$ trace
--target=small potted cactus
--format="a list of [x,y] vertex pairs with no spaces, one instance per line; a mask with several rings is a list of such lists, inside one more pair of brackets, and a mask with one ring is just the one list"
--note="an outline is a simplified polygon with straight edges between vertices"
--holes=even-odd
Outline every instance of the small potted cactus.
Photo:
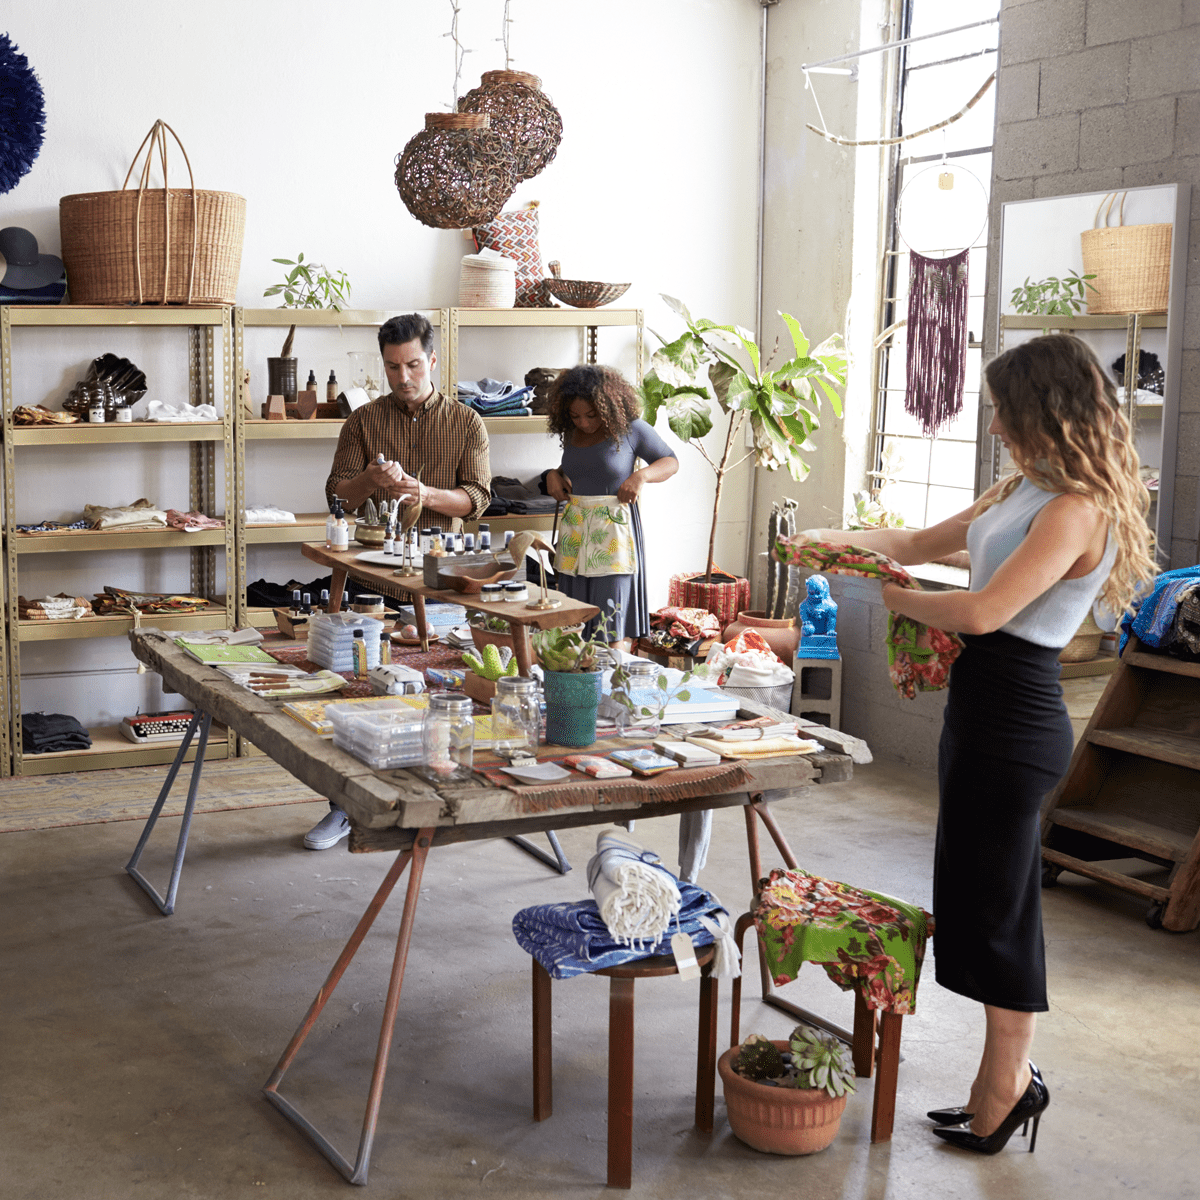
[[480,653],[464,652],[461,659],[469,671],[465,672],[463,691],[473,699],[482,703],[489,703],[496,692],[496,682],[501,676],[517,674],[518,665],[511,647],[500,647],[490,643],[484,645]]
[[854,1071],[849,1048],[834,1036],[808,1025],[797,1025],[787,1041],[774,1041],[753,1033],[743,1043],[725,1052],[718,1062],[731,1129],[738,1138],[759,1151],[786,1155],[810,1154],[826,1148],[836,1137],[849,1092],[855,1091]]

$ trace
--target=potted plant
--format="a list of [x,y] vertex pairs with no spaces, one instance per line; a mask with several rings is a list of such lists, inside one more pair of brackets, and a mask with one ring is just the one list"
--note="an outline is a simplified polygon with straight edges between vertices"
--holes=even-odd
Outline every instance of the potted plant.
[[492,643],[486,643],[480,653],[464,652],[461,657],[464,664],[468,669],[465,675],[463,689],[472,699],[482,703],[489,703],[496,693],[496,681],[503,676],[515,676],[519,668],[511,646],[502,648]]
[[[264,290],[264,298],[283,293],[285,308],[331,309],[339,312],[349,301],[351,285],[345,271],[332,272],[323,264],[305,262],[302,251],[295,261],[277,258],[272,261],[291,268],[282,282]],[[272,395],[284,395],[288,402],[295,403],[297,387],[296,358],[290,357],[296,328],[294,324],[289,327],[279,358],[268,358],[269,390]]]
[[849,1092],[855,1091],[854,1071],[849,1048],[837,1038],[810,1025],[797,1025],[787,1041],[773,1041],[754,1033],[741,1044],[725,1052],[718,1061],[730,1127],[738,1138],[762,1152],[791,1155],[811,1154],[827,1147],[836,1137]]
[[[705,587],[712,584],[717,523],[724,481],[728,472],[750,458],[768,471],[786,467],[796,483],[804,480],[810,469],[803,456],[817,449],[809,436],[818,428],[822,393],[840,417],[842,403],[837,389],[845,387],[848,362],[840,334],[834,334],[812,350],[796,318],[780,313],[791,337],[794,355],[775,369],[769,369],[779,342],[765,361],[753,334],[735,325],[721,325],[707,319],[694,319],[682,301],[664,295],[663,300],[686,322],[686,333],[656,351],[640,388],[644,419],[654,425],[662,412],[673,433],[695,447],[717,476],[704,580]],[[729,419],[722,448],[714,456],[701,440],[713,429],[712,398]],[[749,420],[754,447],[735,458],[735,448],[742,445],[739,435]]]
[[[1022,315],[1053,315],[1073,317],[1079,314],[1084,306],[1087,291],[1098,292],[1090,281],[1097,277],[1094,273],[1080,276],[1073,271],[1063,278],[1052,276],[1032,284],[1028,276],[1023,284],[1013,289],[1010,302],[1016,313]],[[1050,332],[1048,327],[1042,330],[1043,334]]]
[[611,613],[600,617],[592,634],[586,638],[580,628],[558,628],[534,630],[531,634],[533,649],[543,672],[543,681],[546,703],[546,741],[574,748],[590,746],[596,741],[596,714],[601,694],[602,681],[599,666],[599,653],[609,640],[608,622],[616,615],[616,609],[610,600]]

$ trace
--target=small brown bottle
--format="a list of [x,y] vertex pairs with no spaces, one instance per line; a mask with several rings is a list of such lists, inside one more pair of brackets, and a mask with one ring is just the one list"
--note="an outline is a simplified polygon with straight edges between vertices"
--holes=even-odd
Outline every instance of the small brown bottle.
[[327,402],[336,402],[339,388],[334,371],[332,369],[326,387],[326,394]]

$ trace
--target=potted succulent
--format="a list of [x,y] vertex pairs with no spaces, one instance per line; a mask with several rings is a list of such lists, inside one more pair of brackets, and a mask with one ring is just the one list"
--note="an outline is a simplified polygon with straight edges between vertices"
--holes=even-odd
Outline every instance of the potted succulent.
[[736,1137],[762,1152],[790,1155],[810,1154],[826,1148],[836,1137],[849,1092],[855,1091],[853,1064],[848,1046],[834,1036],[803,1023],[795,1028],[787,1041],[772,1041],[756,1033],[723,1054],[718,1062],[730,1126]]
[[496,681],[503,676],[516,676],[518,665],[511,646],[502,648],[493,643],[485,643],[480,653],[464,652],[461,657],[464,664],[469,670],[465,673],[463,691],[473,699],[482,703],[489,703],[496,693],[497,687]]
[[[655,352],[640,388],[644,419],[652,425],[664,413],[670,428],[680,439],[693,445],[717,475],[704,584],[711,586],[718,515],[726,473],[750,458],[767,470],[786,467],[796,483],[803,481],[810,469],[803,456],[817,449],[809,436],[818,428],[822,394],[840,417],[842,410],[838,389],[845,387],[848,362],[840,334],[834,334],[812,349],[795,317],[780,313],[790,335],[795,354],[773,370],[769,369],[779,342],[766,361],[751,332],[734,325],[720,325],[708,319],[694,319],[684,303],[664,295],[663,300],[685,321],[687,331]],[[720,453],[711,455],[702,439],[712,430],[712,398],[729,419]],[[735,457],[742,442],[739,436],[748,419],[753,437],[753,448]]]
[[596,739],[596,715],[602,688],[600,653],[610,639],[608,625],[617,611],[610,600],[611,613],[600,617],[592,634],[586,638],[580,628],[556,628],[533,630],[531,637],[534,652],[542,669],[546,706],[546,741],[552,743],[575,748],[593,745]]

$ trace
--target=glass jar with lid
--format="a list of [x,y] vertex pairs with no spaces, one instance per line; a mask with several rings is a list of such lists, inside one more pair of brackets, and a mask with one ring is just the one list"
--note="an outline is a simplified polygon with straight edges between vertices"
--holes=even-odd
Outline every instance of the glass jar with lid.
[[617,704],[615,719],[619,736],[627,738],[652,739],[658,736],[661,728],[661,715],[668,698],[662,683],[661,668],[652,661],[634,657],[626,657],[613,677],[612,698]]
[[540,711],[536,681],[518,676],[501,676],[497,681],[497,691],[491,702],[492,720],[492,749],[498,756],[510,757],[521,752],[535,754],[539,741]]
[[473,760],[474,726],[472,713],[473,701],[461,693],[434,692],[430,696],[422,731],[425,765],[431,774],[440,779],[470,779]]

